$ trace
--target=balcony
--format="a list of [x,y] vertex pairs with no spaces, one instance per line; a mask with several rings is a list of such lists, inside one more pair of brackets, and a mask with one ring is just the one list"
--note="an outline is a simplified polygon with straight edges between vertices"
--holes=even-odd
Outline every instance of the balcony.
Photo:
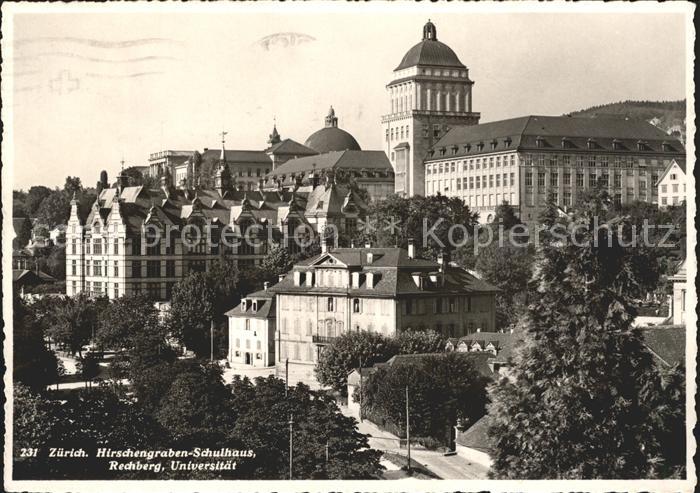
[[318,344],[330,344],[334,342],[337,338],[338,337],[332,336],[312,335],[312,342]]

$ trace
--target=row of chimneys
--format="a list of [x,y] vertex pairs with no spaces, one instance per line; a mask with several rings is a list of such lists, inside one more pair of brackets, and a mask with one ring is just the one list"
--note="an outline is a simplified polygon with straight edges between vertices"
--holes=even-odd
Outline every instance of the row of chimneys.
[[[415,259],[415,242],[411,237],[408,241],[407,251],[409,259]],[[321,240],[321,252],[326,253],[330,250],[330,246],[333,240],[332,238],[326,238]],[[444,257],[441,252],[438,257],[438,262],[441,266],[441,270],[444,269],[444,265],[445,261]],[[373,255],[371,252],[367,254],[368,258],[367,262],[372,264]],[[364,247],[365,249],[369,249],[372,247],[370,242],[366,241]],[[351,248],[356,248],[354,241],[351,241]]]

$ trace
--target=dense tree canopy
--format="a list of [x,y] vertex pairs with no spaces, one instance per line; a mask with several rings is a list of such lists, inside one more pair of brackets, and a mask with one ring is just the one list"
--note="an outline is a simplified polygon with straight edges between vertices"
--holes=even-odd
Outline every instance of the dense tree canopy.
[[[602,228],[594,235],[596,217],[601,218],[607,207],[605,195],[597,195],[579,205],[565,221],[573,227],[562,239],[545,241],[539,250],[535,281],[537,285],[536,295],[521,323],[523,342],[516,351],[510,379],[502,379],[491,391],[491,432],[496,444],[492,472],[494,477],[506,479],[639,478],[659,474],[658,464],[667,456],[655,432],[673,420],[671,414],[680,412],[664,390],[663,381],[643,343],[641,333],[630,325],[635,313],[629,302],[629,293],[649,280],[640,277],[633,266],[640,253],[638,249],[624,246],[616,228]],[[610,226],[626,222],[626,217],[609,221]]]
[[[293,479],[325,478],[332,479],[373,479],[380,473],[382,468],[379,463],[380,452],[368,448],[367,437],[357,431],[355,419],[342,415],[333,398],[321,391],[312,391],[302,384],[290,387],[286,393],[284,381],[274,377],[256,379],[255,385],[249,380],[235,377],[232,385],[233,405],[238,415],[233,435],[242,441],[242,445],[255,451],[256,460],[242,464],[245,477],[261,479],[288,479],[289,447],[289,419],[293,420],[292,430],[293,446]],[[326,462],[326,450],[329,456]]]
[[[366,379],[363,388],[363,409],[376,419],[385,420],[391,423],[405,435],[406,409],[405,391],[408,386],[411,433],[412,437],[429,437],[439,441],[444,445],[448,445],[452,427],[458,424],[468,427],[484,415],[486,403],[486,386],[490,379],[481,375],[464,353],[451,352],[427,356],[401,364],[379,367]],[[360,396],[353,396],[357,401]]]

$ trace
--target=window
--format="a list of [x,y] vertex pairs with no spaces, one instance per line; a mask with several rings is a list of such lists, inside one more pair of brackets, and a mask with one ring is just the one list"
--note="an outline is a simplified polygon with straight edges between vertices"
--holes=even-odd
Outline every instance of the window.
[[[502,175],[498,174],[496,176],[496,187],[500,187],[501,185],[500,180],[501,176]],[[504,176],[505,178],[505,175]]]
[[435,124],[433,126],[433,137],[435,138],[439,137],[440,133],[440,130],[439,125]]
[[469,177],[469,189],[473,189],[474,187],[474,177]]
[[667,191],[667,185],[661,185],[661,191],[662,193],[666,193]]
[[476,183],[475,188],[478,189],[480,188],[480,176],[476,176]]
[[550,177],[550,185],[554,186],[558,186],[558,172],[551,172]]
[[449,300],[449,312],[452,313],[456,313],[457,311],[458,304],[457,303],[457,298],[455,297],[450,297]]
[[135,278],[140,278],[141,276],[141,261],[132,261],[132,277]]
[[90,240],[87,240],[84,245],[85,245],[85,254],[90,254],[90,244],[91,244]]
[[113,250],[115,255],[117,255],[119,252],[119,246],[118,239],[115,238],[113,241]]
[[113,268],[114,276],[117,277],[119,276],[119,268],[118,263],[119,262],[115,261],[113,263]]
[[102,276],[102,265],[101,261],[97,260],[94,263],[94,275],[97,276]]
[[91,274],[91,264],[90,260],[87,260],[85,266],[85,274],[86,276],[90,276]]
[[[606,156],[601,156],[600,161],[600,166],[603,167],[608,167],[608,157]],[[619,167],[620,161],[620,157],[616,155],[614,162],[615,166]]]
[[666,197],[662,197],[661,200],[661,204],[663,205],[667,205],[667,199]]
[[588,166],[591,167],[595,167],[596,161],[595,155],[589,155],[588,158]]
[[609,184],[609,176],[607,173],[603,173],[601,176],[601,182],[606,188]]
[[510,185],[513,186],[516,184],[515,181],[514,177],[514,173],[510,173]]
[[672,184],[672,191],[673,193],[677,193],[678,191],[678,184]]
[[576,176],[576,186],[579,187],[583,187],[584,183],[584,177],[583,173],[577,173]]
[[615,172],[614,177],[614,187],[616,188],[620,188],[621,186],[621,175],[619,172]]
[[494,185],[494,177],[493,175],[489,175],[489,186],[491,189]]
[[671,174],[670,175],[670,180],[676,180],[677,175],[673,173]]
[[160,297],[160,284],[158,283],[147,283],[147,296],[152,299],[159,299]]
[[596,186],[596,183],[597,179],[595,174],[590,174],[589,177],[589,187],[593,187],[592,188]]
[[503,173],[503,186],[508,186],[508,175],[507,173]]
[[570,166],[571,164],[571,156],[569,155],[563,155],[562,157],[563,165],[566,166]]
[[572,201],[571,192],[564,192],[563,195],[563,205],[568,206],[570,206]]
[[334,302],[334,298],[330,297],[327,300],[327,311],[332,312],[334,311],[335,304]]
[[103,254],[102,253],[102,240],[98,238],[94,240],[94,245],[93,250],[94,254],[99,255]]
[[158,260],[149,260],[146,265],[147,271],[147,277],[160,277],[160,261]]
[[73,239],[71,243],[71,248],[72,254],[77,254],[77,240],[75,239]]
[[527,171],[525,174],[525,185],[528,186],[532,186],[533,184],[533,175],[531,171]]
[[175,277],[175,261],[173,260],[167,260],[166,263],[166,277]]
[[113,287],[114,297],[117,298],[119,297],[119,287],[118,283],[114,283]]
[[71,274],[74,276],[78,275],[77,274],[77,262],[76,260],[72,260],[71,265]]
[[538,185],[539,187],[543,187],[545,184],[545,173],[543,172],[539,172],[538,175]]
[[353,313],[360,313],[361,311],[361,306],[360,299],[356,298],[354,298],[353,301]]
[[566,185],[571,185],[571,173],[569,172],[564,172],[563,175],[563,184]]
[[140,255],[141,253],[141,243],[140,238],[137,237],[132,239],[132,255]]

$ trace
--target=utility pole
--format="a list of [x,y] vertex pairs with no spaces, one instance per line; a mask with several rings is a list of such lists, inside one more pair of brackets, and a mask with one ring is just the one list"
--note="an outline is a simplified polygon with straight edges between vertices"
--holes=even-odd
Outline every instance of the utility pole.
[[327,439],[325,446],[325,456],[326,466],[328,465],[329,459],[329,442]]
[[[361,424],[363,421],[363,387],[362,364],[362,358],[360,357],[359,365],[360,381],[360,390],[359,403],[360,407],[359,412],[359,420]],[[348,396],[349,400],[351,396]]]
[[290,359],[286,358],[285,363],[285,398],[287,397],[288,393],[288,389],[289,369],[289,360]]
[[289,480],[293,479],[293,465],[292,467],[293,461],[293,425],[294,423],[292,415],[290,413],[289,422]]
[[410,433],[409,410],[409,389],[407,384],[405,389],[406,399],[406,436],[407,444],[408,460],[407,471],[410,472],[411,470],[411,456]]
[[213,318],[210,323],[210,361],[213,362],[214,360],[214,323]]

